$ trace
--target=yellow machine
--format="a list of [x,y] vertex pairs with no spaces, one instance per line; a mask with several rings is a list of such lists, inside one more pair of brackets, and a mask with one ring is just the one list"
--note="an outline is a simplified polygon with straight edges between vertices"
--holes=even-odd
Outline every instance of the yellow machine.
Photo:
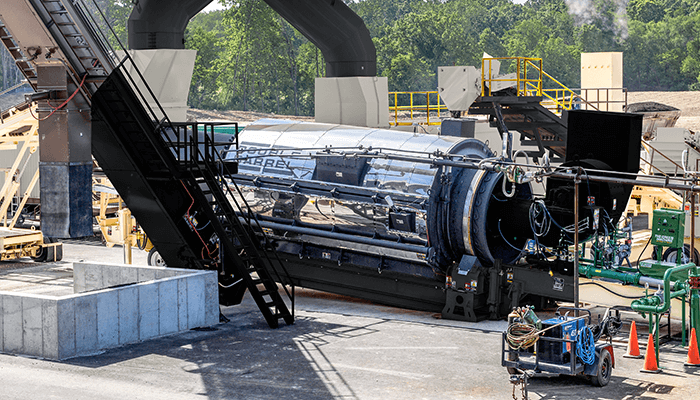
[[148,265],[163,265],[162,260],[143,230],[139,226],[122,199],[106,177],[93,176],[93,208],[95,216],[106,246],[111,248],[115,245],[121,245],[124,249],[124,262],[128,264],[132,263],[132,247],[149,252]]
[[50,261],[60,261],[62,257],[62,244],[53,242],[43,236],[41,232],[31,229],[20,229],[15,227],[29,196],[39,177],[38,169],[34,174],[28,186],[22,195],[19,194],[21,179],[31,156],[35,153],[39,145],[38,130],[38,121],[31,115],[36,106],[32,103],[24,103],[2,113],[0,121],[0,153],[16,152],[15,160],[12,166],[4,170],[4,179],[0,192],[0,262],[25,257],[30,257],[39,262]]

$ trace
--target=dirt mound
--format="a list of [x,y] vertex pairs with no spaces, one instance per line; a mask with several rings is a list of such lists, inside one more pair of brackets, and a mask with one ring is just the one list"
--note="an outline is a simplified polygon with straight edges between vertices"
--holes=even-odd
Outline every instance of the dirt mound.
[[245,111],[229,110],[227,111],[192,109],[187,110],[187,116],[188,120],[193,120],[202,122],[219,121],[231,121],[243,124],[249,123],[264,118],[287,119],[298,121],[314,121],[314,117],[304,116],[279,115],[272,113],[266,113],[251,111]]
[[627,98],[628,104],[648,102],[655,102],[670,106],[681,110],[681,115],[674,126],[685,128],[694,131],[700,131],[700,91],[681,91],[679,92],[629,92]]
[[677,109],[677,108],[663,104],[655,102],[643,102],[639,103],[627,104],[626,111],[631,113],[646,112],[653,112],[676,111],[681,111]]

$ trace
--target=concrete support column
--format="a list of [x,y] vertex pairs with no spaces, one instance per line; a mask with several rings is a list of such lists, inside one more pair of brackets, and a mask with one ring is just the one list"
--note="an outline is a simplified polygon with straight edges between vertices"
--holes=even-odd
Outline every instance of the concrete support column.
[[39,100],[37,111],[40,120],[38,129],[40,157],[41,227],[45,236],[55,238],[79,237],[92,235],[92,183],[91,130],[88,110],[77,109],[71,101],[64,107],[57,109],[70,97],[67,74],[63,64],[53,63],[37,66],[38,78],[38,92],[45,91],[51,94],[49,101]]

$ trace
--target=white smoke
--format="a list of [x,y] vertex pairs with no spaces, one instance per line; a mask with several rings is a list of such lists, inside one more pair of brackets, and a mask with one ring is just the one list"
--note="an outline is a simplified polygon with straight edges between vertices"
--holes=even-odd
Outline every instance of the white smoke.
[[[593,0],[565,0],[570,13],[574,18],[575,23],[579,26],[592,23],[597,18],[602,17],[596,8]],[[628,36],[628,32],[626,8],[629,0],[611,0],[615,7],[615,19],[611,28],[615,34],[618,41],[624,41]]]

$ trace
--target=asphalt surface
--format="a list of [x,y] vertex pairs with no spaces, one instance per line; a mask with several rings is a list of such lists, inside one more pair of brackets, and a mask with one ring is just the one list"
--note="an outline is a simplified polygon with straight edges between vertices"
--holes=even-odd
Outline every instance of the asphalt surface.
[[[501,332],[506,326],[505,321],[488,321],[475,324],[443,320],[432,314],[398,309],[308,290],[297,290],[296,323],[270,330],[249,296],[241,305],[223,308],[223,313],[230,321],[210,329],[196,330],[109,350],[100,354],[57,362],[0,354],[0,399],[7,399],[403,399],[511,399],[513,391],[506,369],[500,366]],[[558,376],[531,379],[528,386],[530,399],[700,399],[696,388],[700,371],[683,366],[687,350],[677,342],[666,343],[661,350],[662,374],[644,374],[639,371],[644,361],[621,358],[626,349],[626,337],[621,336],[614,341],[616,364],[611,383],[605,388],[594,388],[586,379]],[[80,260],[122,262],[121,248],[110,249],[92,244],[65,244],[65,263]],[[134,250],[134,263],[145,264],[145,253]],[[32,262],[12,262],[11,269],[32,266]],[[647,336],[639,336],[643,352]],[[519,388],[516,397],[523,398]]]

